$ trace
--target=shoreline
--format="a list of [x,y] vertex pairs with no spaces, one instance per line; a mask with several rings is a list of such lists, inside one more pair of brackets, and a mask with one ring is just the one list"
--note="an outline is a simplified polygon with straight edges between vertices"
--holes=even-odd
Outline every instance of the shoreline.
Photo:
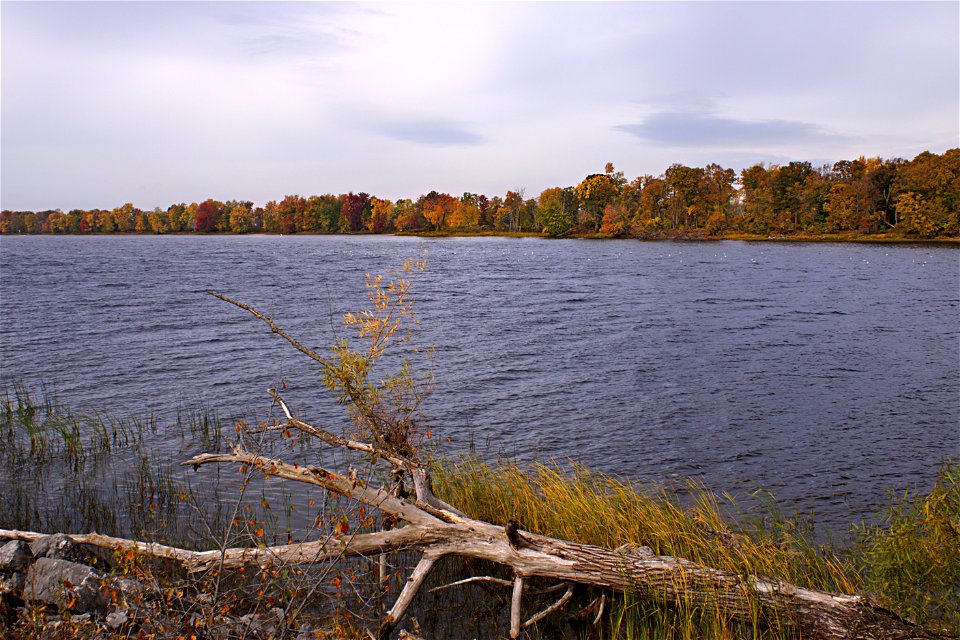
[[473,231],[463,230],[459,231],[417,231],[386,233],[336,233],[302,232],[290,234],[264,233],[209,233],[187,232],[162,233],[138,232],[106,233],[0,233],[0,238],[32,236],[71,237],[189,236],[212,237],[255,236],[332,236],[355,237],[390,237],[454,238],[495,237],[522,239],[535,238],[550,240],[634,240],[640,242],[707,242],[730,241],[788,243],[898,244],[960,246],[960,236],[949,236],[925,238],[888,234],[834,233],[817,234],[801,233],[770,235],[734,232],[716,235],[688,234],[683,233],[667,235],[660,237],[619,237],[596,233],[571,234],[560,237],[553,237],[537,232],[510,232],[483,230]]

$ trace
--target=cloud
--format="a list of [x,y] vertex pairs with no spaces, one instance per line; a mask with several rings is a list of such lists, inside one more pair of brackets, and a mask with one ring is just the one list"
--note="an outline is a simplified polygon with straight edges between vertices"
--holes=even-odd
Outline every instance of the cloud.
[[482,136],[472,131],[462,124],[451,120],[441,119],[423,119],[384,123],[373,127],[374,132],[384,136],[405,142],[410,142],[422,145],[439,147],[456,146],[471,146],[483,144],[484,140]]
[[626,124],[615,126],[615,130],[621,131],[646,141],[675,146],[766,146],[814,142],[841,141],[844,137],[827,131],[814,124],[787,120],[751,120],[722,116],[707,110],[658,111],[638,124]]

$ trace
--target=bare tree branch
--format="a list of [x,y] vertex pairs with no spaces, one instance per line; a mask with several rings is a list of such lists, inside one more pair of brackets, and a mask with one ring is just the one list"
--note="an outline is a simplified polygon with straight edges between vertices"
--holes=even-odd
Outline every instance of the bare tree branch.
[[329,369],[331,365],[327,359],[302,344],[282,329],[270,318],[264,315],[252,307],[209,289],[206,293],[240,308],[248,312],[268,325],[272,332],[280,336],[289,342],[292,346],[318,363],[326,369]]
[[553,604],[531,617],[531,618],[522,624],[523,628],[527,628],[537,623],[561,608],[568,603],[571,598],[573,597],[574,589],[573,585],[568,585],[565,594]]

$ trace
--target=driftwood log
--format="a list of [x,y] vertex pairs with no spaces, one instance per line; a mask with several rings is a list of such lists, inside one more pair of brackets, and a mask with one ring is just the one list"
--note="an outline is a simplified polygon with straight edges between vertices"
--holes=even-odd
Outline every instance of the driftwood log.
[[[303,466],[265,457],[238,447],[229,453],[204,453],[181,464],[197,467],[210,464],[242,464],[269,476],[311,484],[377,509],[403,523],[398,528],[348,536],[330,536],[317,541],[271,547],[194,551],[94,534],[71,535],[77,542],[113,549],[134,548],[145,554],[177,561],[193,572],[282,563],[305,564],[333,561],[348,556],[369,556],[404,550],[421,554],[419,561],[379,628],[378,638],[387,638],[399,623],[439,559],[451,555],[503,564],[513,571],[510,637],[517,638],[523,629],[561,609],[572,598],[572,585],[582,585],[612,592],[629,593],[661,604],[692,603],[706,612],[717,611],[732,618],[748,621],[776,619],[794,624],[805,638],[831,639],[900,640],[943,637],[930,630],[910,624],[859,595],[831,594],[794,586],[776,578],[735,574],[704,566],[676,557],[658,556],[641,546],[610,549],[551,538],[520,530],[515,523],[496,524],[473,519],[433,495],[428,469],[415,460],[351,440],[293,418],[280,396],[270,390],[287,418],[278,428],[291,428],[338,446],[377,456],[412,478],[416,497],[404,499],[385,487],[371,486],[353,475],[311,465]],[[566,585],[568,589],[555,604],[522,620],[524,587],[531,578],[548,578]],[[33,540],[44,534],[0,529],[0,537]]]

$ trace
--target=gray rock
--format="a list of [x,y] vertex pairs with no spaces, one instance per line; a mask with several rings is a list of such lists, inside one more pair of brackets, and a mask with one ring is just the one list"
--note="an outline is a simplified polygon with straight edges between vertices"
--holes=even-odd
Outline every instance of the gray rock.
[[159,595],[156,591],[139,581],[134,579],[114,576],[109,581],[110,586],[117,590],[119,599],[129,604],[129,603],[153,597]]
[[245,636],[259,638],[271,638],[276,637],[284,626],[284,619],[285,613],[283,609],[275,607],[268,611],[255,614],[248,614],[241,616],[234,628]]
[[101,574],[87,566],[65,560],[41,557],[31,566],[27,573],[23,594],[25,600],[55,605],[60,608],[84,612],[102,610],[107,605],[100,588],[104,579]]
[[118,609],[107,615],[105,621],[108,626],[113,629],[118,628],[127,622],[128,618],[127,610]]
[[25,574],[17,572],[5,572],[0,572],[0,595],[11,595],[19,598],[22,594],[25,583]]
[[65,534],[57,533],[34,541],[30,544],[30,548],[35,558],[47,558],[65,560],[72,562],[83,563],[88,560],[88,555],[78,543]]
[[33,560],[34,556],[29,546],[26,542],[19,540],[13,540],[0,547],[0,571],[8,571],[23,572]]

